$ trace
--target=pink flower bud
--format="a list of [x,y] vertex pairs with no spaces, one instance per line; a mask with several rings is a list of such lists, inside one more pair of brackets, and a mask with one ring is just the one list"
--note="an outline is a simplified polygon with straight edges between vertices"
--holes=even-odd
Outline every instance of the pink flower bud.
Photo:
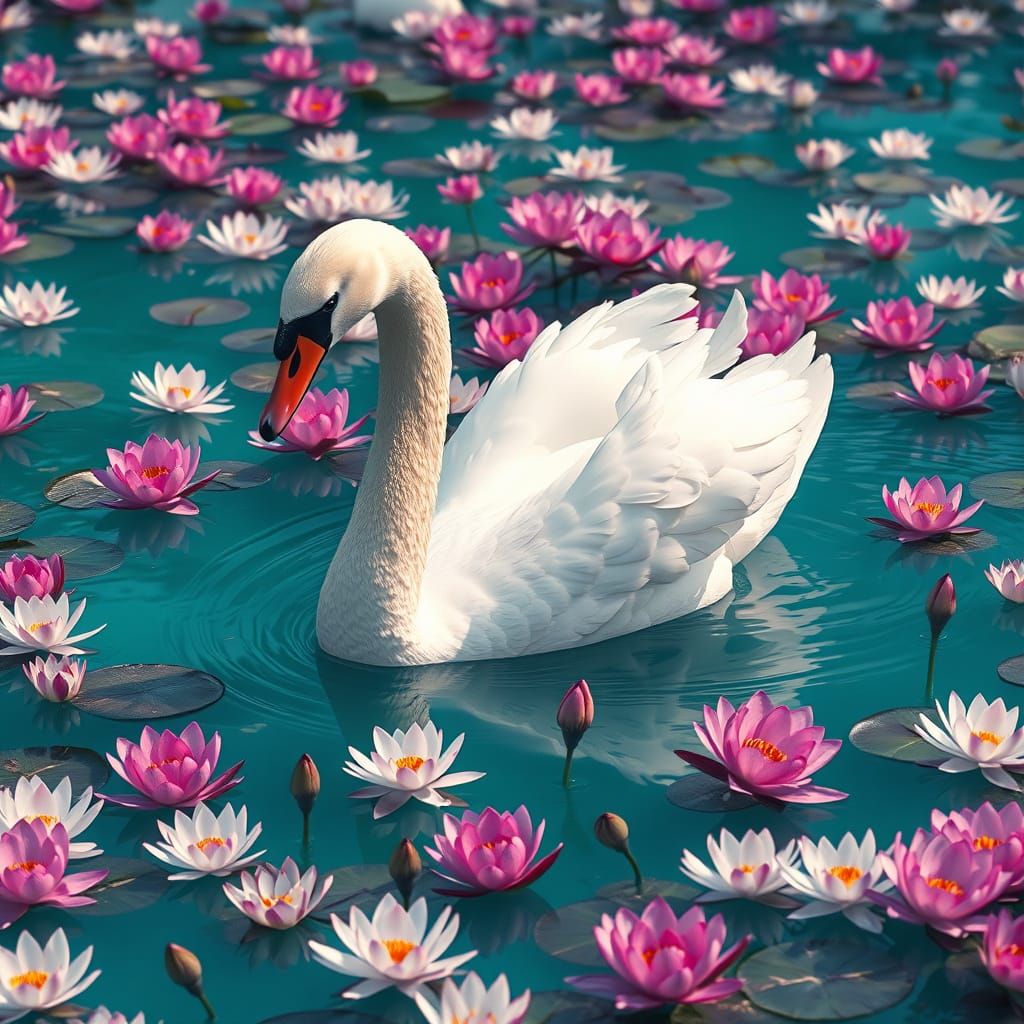
[[593,724],[595,707],[590,689],[585,679],[580,679],[569,688],[564,695],[557,711],[556,720],[562,732],[567,750],[574,750],[586,732]]

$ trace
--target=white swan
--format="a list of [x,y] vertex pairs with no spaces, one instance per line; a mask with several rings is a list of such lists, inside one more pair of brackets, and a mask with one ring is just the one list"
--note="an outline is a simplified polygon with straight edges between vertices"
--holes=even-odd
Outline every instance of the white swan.
[[715,602],[731,590],[733,565],[751,551],[775,525],[794,491],[824,423],[834,379],[827,355],[815,359],[811,333],[780,357],[760,356],[736,366],[747,313],[738,292],[715,332],[697,329],[693,318],[676,319],[695,305],[689,285],[661,285],[625,302],[600,304],[566,326],[548,325],[523,360],[506,366],[445,447],[452,354],[447,309],[433,268],[398,228],[359,219],[327,229],[299,256],[284,285],[275,353],[283,362],[259,429],[268,440],[283,430],[331,343],[372,310],[379,326],[380,378],[375,437],[349,522],[320,592],[317,638],[327,654],[374,665],[410,665],[519,656],[590,644],[679,617]]

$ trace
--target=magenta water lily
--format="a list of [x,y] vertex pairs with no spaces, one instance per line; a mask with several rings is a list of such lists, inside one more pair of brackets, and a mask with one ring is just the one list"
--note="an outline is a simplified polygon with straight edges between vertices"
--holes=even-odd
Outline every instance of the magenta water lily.
[[882,488],[882,500],[893,518],[868,517],[869,521],[892,532],[901,543],[913,543],[948,534],[967,535],[979,532],[979,528],[962,525],[985,503],[982,499],[962,509],[960,509],[964,485],[958,483],[948,490],[940,477],[921,478],[913,487],[906,478],[901,478],[898,488],[891,492],[886,484]]

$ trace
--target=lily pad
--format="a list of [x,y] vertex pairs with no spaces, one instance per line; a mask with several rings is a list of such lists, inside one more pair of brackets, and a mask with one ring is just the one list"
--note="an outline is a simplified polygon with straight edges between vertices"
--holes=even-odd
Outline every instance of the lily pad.
[[399,134],[411,134],[424,132],[433,127],[436,122],[433,118],[418,114],[393,114],[367,119],[365,127],[370,132],[377,132]]
[[44,486],[43,492],[47,500],[62,506],[79,510],[100,507],[103,503],[112,499],[111,492],[98,481],[91,470],[80,470],[68,473],[53,479]]
[[207,672],[181,666],[152,664],[125,664],[88,671],[81,693],[72,703],[82,710],[105,718],[117,720],[147,720],[194,713],[217,702],[224,695],[224,683]]
[[72,238],[99,239],[121,237],[135,231],[136,223],[135,218],[112,216],[83,216],[68,219],[60,223],[49,226],[47,231]]
[[263,362],[249,365],[233,372],[230,377],[231,383],[245,390],[258,393],[270,393],[274,385],[280,364],[276,362]]
[[205,99],[239,98],[253,96],[265,91],[265,86],[254,79],[226,79],[228,80],[210,81],[194,84],[191,91],[196,95]]
[[1024,468],[996,473],[986,474],[972,479],[969,483],[969,489],[975,498],[984,499],[988,504],[1001,508],[1024,509]]
[[230,491],[246,489],[262,485],[270,481],[271,475],[263,466],[243,461],[229,460],[202,462],[197,471],[197,477],[201,477],[217,471],[218,475],[203,489],[207,491]]
[[1024,156],[1024,144],[1017,142],[1009,142],[999,137],[984,137],[980,138],[970,138],[962,141],[956,145],[956,151],[961,154],[982,159],[1005,161],[1017,160]]
[[381,78],[372,87],[362,90],[360,94],[370,100],[395,105],[427,104],[441,101],[450,95],[450,90],[444,85],[425,83],[403,78]]
[[693,772],[682,777],[670,785],[666,792],[667,799],[674,805],[687,810],[711,813],[720,813],[748,808],[757,805],[758,801],[751,797],[734,791],[724,782],[701,772]]
[[384,1018],[373,1016],[358,1012],[338,1009],[323,1010],[293,1011],[264,1020],[260,1024],[389,1024]]
[[819,247],[807,247],[789,251],[782,254],[780,258],[785,265],[806,273],[835,274],[847,274],[868,264],[868,260],[851,245],[848,249],[838,249]]
[[533,993],[527,1012],[521,1024],[622,1024],[623,1019],[617,1012],[611,1002],[579,992],[568,990],[553,990]]
[[124,552],[118,545],[91,538],[68,536],[48,536],[4,541],[0,542],[0,551],[10,550],[42,557],[52,554],[59,554],[63,558],[67,579],[78,580],[99,576],[119,568],[124,559]]
[[247,352],[258,352],[269,354],[272,350],[276,332],[274,328],[259,327],[240,330],[227,335],[221,339],[221,344],[234,351]]
[[1024,655],[1020,655],[1004,660],[997,668],[997,673],[1002,680],[1012,685],[1020,686],[1024,686]]
[[219,297],[196,297],[155,304],[150,310],[150,315],[159,322],[179,326],[203,326],[227,323],[241,319],[252,311],[247,304],[239,300]]
[[857,187],[865,191],[878,194],[904,196],[929,194],[937,190],[927,177],[895,172],[884,171],[880,172],[855,174],[852,180]]
[[934,720],[934,708],[921,706],[889,709],[864,718],[853,726],[849,735],[850,742],[861,751],[875,756],[929,766],[933,766],[945,760],[941,753],[918,735],[913,728],[920,720],[919,715],[924,713]]
[[30,233],[26,236],[29,240],[27,245],[0,256],[0,263],[9,264],[20,264],[56,258],[66,255],[74,249],[75,245],[74,241],[67,237],[50,234],[38,234]]
[[846,392],[847,399],[853,404],[859,407],[874,410],[885,410],[906,409],[911,408],[894,396],[896,393],[911,394],[910,390],[904,384],[894,381],[869,381],[855,385]]
[[844,940],[823,939],[786,943],[760,951],[744,961],[738,972],[743,981],[745,994],[757,1007],[796,1020],[843,1020],[871,1016],[899,1003],[913,990],[914,975],[902,961],[890,951]]
[[632,121],[624,119],[615,123],[598,122],[593,128],[594,134],[603,139],[614,142],[643,142],[660,140],[674,137],[689,126],[692,122],[656,119],[650,120],[636,119],[633,111],[634,117]]
[[78,795],[91,785],[95,791],[105,784],[110,774],[109,766],[101,755],[91,749],[69,746],[53,746],[0,750],[0,786],[14,787],[20,777],[42,778],[52,790],[65,777],[69,778],[74,795]]
[[36,513],[28,506],[12,501],[0,499],[0,537],[14,536],[32,525],[36,517]]
[[247,113],[231,118],[228,122],[233,135],[246,137],[253,136],[262,136],[276,134],[290,130],[293,126],[291,121],[282,115],[267,113]]
[[755,153],[738,153],[734,154],[720,154],[703,161],[699,166],[701,171],[714,176],[732,178],[754,177],[774,169],[776,165],[771,159]]
[[444,176],[451,171],[437,162],[434,158],[411,157],[387,161],[382,165],[381,172],[389,177],[435,178]]
[[150,863],[141,860],[125,858],[103,857],[87,861],[89,870],[105,870],[109,873],[104,881],[89,890],[89,895],[98,901],[94,904],[81,908],[75,911],[87,916],[110,916],[137,912],[157,903],[170,886],[167,874]]
[[998,361],[1019,353],[1024,354],[1024,324],[997,324],[980,330],[969,342],[968,353],[972,356],[989,361]]
[[96,385],[87,382],[66,380],[54,380],[33,382],[27,385],[35,404],[33,412],[58,412],[71,411],[96,405],[104,398],[104,391]]

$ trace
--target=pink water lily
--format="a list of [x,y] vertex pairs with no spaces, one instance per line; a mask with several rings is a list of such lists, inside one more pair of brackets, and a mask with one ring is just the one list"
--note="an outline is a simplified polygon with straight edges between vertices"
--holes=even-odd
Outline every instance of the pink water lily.
[[813,709],[809,707],[790,708],[784,705],[775,705],[764,691],[759,691],[737,709],[723,696],[716,708],[704,705],[704,724],[694,723],[695,733],[713,757],[684,750],[675,750],[677,756],[706,774],[725,782],[735,791],[761,799],[786,803],[822,803],[845,799],[848,794],[813,784],[812,775],[834,757],[842,745],[841,740],[825,740],[823,727],[813,725]]
[[972,360],[954,354],[946,358],[937,352],[932,354],[926,366],[913,362],[908,365],[908,371],[916,394],[911,395],[900,391],[894,392],[894,397],[916,408],[937,412],[943,415],[959,415],[988,411],[985,401],[994,391],[983,390],[988,379],[990,370],[988,364],[977,371]]
[[115,772],[138,792],[127,795],[98,794],[108,803],[134,808],[152,809],[162,807],[192,807],[221,795],[242,781],[238,774],[244,763],[240,761],[219,776],[214,777],[221,751],[221,737],[217,732],[207,741],[199,724],[193,721],[179,735],[168,729],[160,733],[148,726],[144,727],[138,744],[121,737],[116,743],[117,756],[108,753],[107,759]]
[[447,257],[451,239],[451,227],[442,228],[428,225],[420,225],[414,229],[406,228],[405,233],[421,250],[431,263],[440,263]]
[[572,243],[577,225],[583,214],[584,207],[582,198],[574,193],[551,191],[533,193],[525,197],[513,197],[506,211],[512,223],[501,225],[502,230],[515,241],[527,246],[554,249],[564,248]]
[[482,895],[489,892],[514,890],[530,885],[552,866],[564,847],[560,842],[550,854],[536,860],[544,836],[545,822],[541,821],[535,829],[525,805],[513,813],[499,812],[489,807],[480,813],[465,811],[461,819],[446,813],[443,819],[443,833],[434,836],[433,845],[425,850],[438,864],[435,873],[454,886],[435,890],[441,895],[453,897]]
[[759,45],[768,41],[775,35],[778,27],[778,18],[773,8],[769,6],[750,6],[732,10],[723,23],[724,31],[738,42],[750,45]]
[[474,364],[490,368],[501,368],[514,360],[522,359],[539,334],[543,326],[538,316],[530,309],[497,310],[489,317],[478,320],[474,327],[475,347],[461,351]]
[[1015,917],[1011,911],[1004,909],[984,919],[981,945],[979,955],[983,965],[993,980],[1003,987],[1018,993],[1024,992],[1024,917]]
[[578,98],[583,102],[592,107],[602,107],[616,105],[624,102],[629,99],[629,95],[622,87],[622,81],[618,78],[600,73],[585,75],[577,72],[573,79],[573,88]]
[[742,357],[747,358],[762,354],[779,355],[791,348],[804,334],[805,324],[798,314],[784,314],[771,309],[759,309],[755,307],[748,310],[747,335],[741,343]]
[[869,45],[857,50],[844,50],[840,48],[834,48],[829,51],[826,62],[818,62],[817,69],[820,74],[842,84],[878,84],[882,81],[879,73],[882,62],[881,58]]
[[202,452],[199,447],[184,446],[179,440],[173,442],[153,434],[142,445],[129,441],[122,450],[107,448],[109,464],[106,468],[93,470],[93,475],[113,495],[112,499],[101,503],[111,508],[128,509],[152,508],[177,515],[197,515],[200,509],[188,498],[216,478],[218,470],[194,481]]
[[142,246],[149,251],[158,253],[174,251],[185,245],[191,236],[193,226],[192,222],[171,211],[162,210],[156,216],[145,215],[136,226],[136,234]]
[[740,280],[739,276],[722,274],[723,269],[732,261],[735,253],[721,241],[709,241],[677,235],[666,240],[656,257],[650,261],[651,269],[666,281],[688,282],[702,288],[712,289],[735,283]]
[[349,394],[347,389],[333,389],[326,393],[311,387],[302,400],[291,420],[275,441],[266,443],[255,430],[250,432],[249,443],[256,447],[270,451],[293,452],[302,451],[317,461],[328,454],[356,447],[368,443],[372,438],[368,435],[358,435],[358,430],[370,419],[367,414],[350,423],[347,422],[349,413]]
[[330,127],[336,124],[347,105],[344,97],[340,91],[326,87],[310,85],[303,87],[295,87],[288,94],[283,110],[283,115],[297,124]]
[[474,260],[463,264],[459,273],[450,273],[451,286],[455,294],[447,296],[449,303],[459,312],[476,313],[508,308],[525,298],[533,289],[533,285],[523,286],[524,267],[518,253],[510,252],[495,255],[483,253]]
[[274,78],[284,81],[298,81],[316,79],[320,73],[320,65],[310,46],[278,46],[262,56],[261,60],[268,74]]
[[618,1010],[654,1009],[667,1004],[694,1004],[716,1002],[737,993],[743,987],[740,979],[720,977],[745,951],[751,936],[747,936],[726,949],[726,924],[721,914],[707,920],[701,907],[692,907],[680,918],[660,896],[650,902],[639,916],[624,907],[613,916],[604,914],[594,933],[599,952],[615,975],[589,975],[566,978],[567,982],[586,993],[613,1000]]
[[661,248],[664,243],[657,228],[651,228],[647,221],[620,210],[609,214],[590,212],[586,214],[576,229],[575,237],[576,243],[587,261],[608,268],[625,269],[643,264]]
[[220,183],[221,179],[219,175],[225,156],[224,149],[211,149],[200,143],[189,144],[180,142],[163,150],[156,155],[156,163],[167,178],[175,185],[185,187],[209,187]]
[[7,162],[19,170],[36,171],[46,166],[50,161],[54,153],[65,152],[73,145],[68,127],[56,128],[41,125],[27,127],[22,131],[13,135],[9,140],[0,144],[0,153]]
[[765,270],[753,281],[754,296],[754,304],[757,308],[772,310],[781,314],[799,317],[808,325],[825,322],[839,315],[841,310],[829,310],[836,300],[818,274],[805,275],[794,269],[787,269],[777,280]]
[[223,111],[221,103],[215,100],[206,100],[193,96],[177,99],[173,91],[169,91],[166,100],[166,107],[158,112],[159,119],[172,132],[186,139],[192,140],[199,139],[204,140],[217,139],[226,135],[230,131],[228,124],[219,120]]
[[263,168],[251,166],[233,168],[225,180],[225,184],[228,194],[239,204],[249,207],[257,206],[274,201],[283,186],[283,179],[276,174]]
[[29,419],[28,416],[35,403],[27,387],[13,387],[9,384],[1,384],[0,389],[0,437],[16,434],[25,430],[43,418],[44,413]]
[[147,54],[158,71],[180,79],[209,70],[210,65],[202,63],[202,49],[199,41],[196,37],[182,36],[167,37],[156,35],[147,35],[145,41]]
[[709,74],[696,72],[694,73],[674,73],[662,75],[659,81],[665,101],[672,106],[697,112],[716,110],[725,106],[726,100],[723,94],[725,87],[725,81],[713,82]]
[[992,803],[986,801],[977,808],[966,808],[946,814],[934,808],[931,813],[930,826],[933,833],[943,835],[952,841],[964,840],[977,850],[987,849],[994,853],[994,860],[1002,870],[1008,871],[1012,876],[1010,889],[1017,892],[1024,883],[1024,810],[1021,805],[1011,800],[997,810]]
[[64,591],[65,569],[63,558],[57,553],[39,559],[30,554],[24,556],[14,555],[0,566],[0,602],[13,603],[16,598],[42,598],[48,596],[56,598]]
[[167,127],[158,119],[148,114],[142,113],[127,117],[113,123],[106,132],[107,140],[127,159],[150,161],[167,146],[170,138]]
[[11,61],[3,66],[1,78],[4,89],[13,95],[44,99],[54,97],[66,85],[65,81],[56,79],[56,66],[52,55],[29,54],[21,61]]
[[946,534],[971,534],[979,532],[979,528],[962,526],[985,502],[981,500],[961,510],[960,505],[963,489],[962,484],[957,484],[948,491],[939,476],[922,478],[912,487],[906,478],[901,478],[898,488],[891,492],[885,484],[882,488],[882,499],[893,518],[868,517],[870,522],[895,532],[897,541],[911,543]]
[[945,324],[941,320],[933,324],[934,308],[929,302],[916,307],[907,296],[894,300],[868,302],[866,322],[854,318],[852,322],[865,338],[863,344],[881,349],[909,351],[921,351],[932,347],[931,339]]

